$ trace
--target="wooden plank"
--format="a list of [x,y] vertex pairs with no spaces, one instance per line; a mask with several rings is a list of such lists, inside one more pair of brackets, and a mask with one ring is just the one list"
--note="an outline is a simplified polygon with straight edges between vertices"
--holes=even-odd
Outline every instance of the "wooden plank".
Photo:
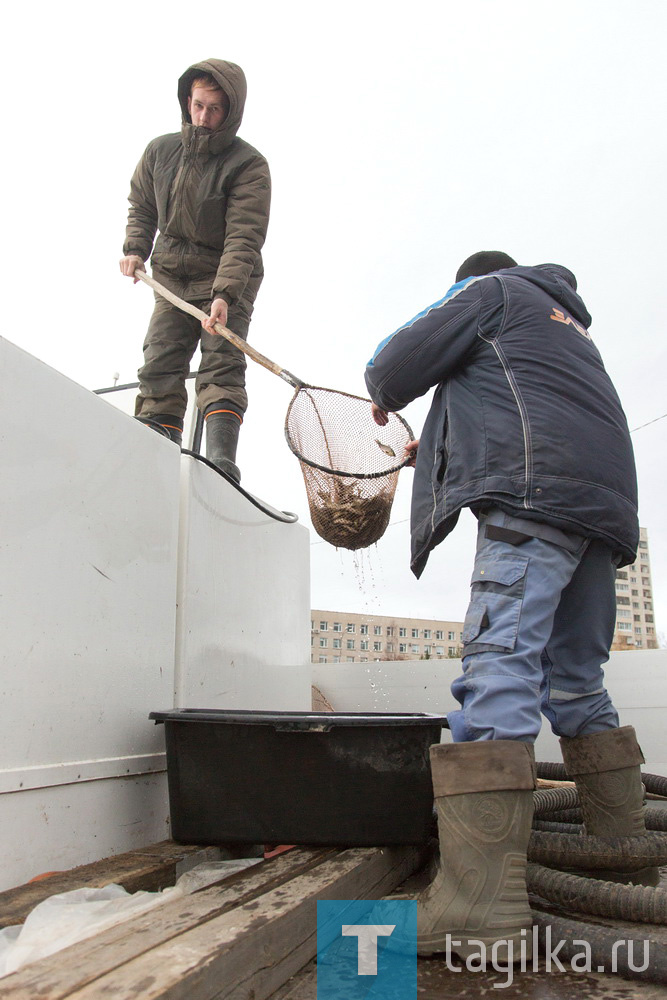
[[190,861],[192,865],[207,859],[213,849],[199,845],[181,845],[168,840],[63,872],[59,872],[34,882],[0,892],[0,928],[22,923],[32,908],[51,895],[89,886],[100,887],[117,882],[131,893],[140,890],[155,891],[174,884],[177,868],[185,861]]
[[317,963],[314,959],[304,967],[301,971],[291,978],[279,989],[271,995],[270,1000],[316,1000],[317,994]]
[[280,886],[337,854],[334,848],[297,848],[221,880],[216,884],[185,897],[166,902],[158,909],[132,918],[97,935],[29,965],[1,981],[0,989],[2,996],[63,998],[92,981],[178,935]]
[[[358,848],[344,851],[302,875],[273,890],[165,943],[69,995],[69,1000],[107,1000],[111,997],[132,1000],[255,1000],[265,1000],[316,954],[316,905],[318,900],[337,899],[379,898],[403,881],[422,861],[418,848],[398,848]],[[48,995],[43,993],[6,993],[7,1000],[31,1000]]]
[[570,780],[544,779],[542,778],[537,778],[536,785],[538,790],[560,788],[576,787],[574,781]]
[[[61,1000],[89,1000],[114,997],[147,1000],[162,997],[172,1000],[242,1000],[263,1000],[306,964],[316,952],[316,903],[318,899],[378,898],[396,886],[420,863],[420,852],[413,848],[335,850],[317,864],[316,851],[310,853],[310,869],[271,888],[248,899],[239,891],[266,866],[267,870],[304,855],[303,850],[290,852],[233,877],[239,904],[227,909],[219,896],[223,912],[211,918],[211,906],[206,913],[196,908],[214,900],[214,893],[225,889],[208,889],[162,908],[39,962],[3,980],[3,1000]],[[151,923],[165,939],[165,915],[167,939],[157,946],[151,946]],[[114,942],[108,937],[115,931],[118,936]]]

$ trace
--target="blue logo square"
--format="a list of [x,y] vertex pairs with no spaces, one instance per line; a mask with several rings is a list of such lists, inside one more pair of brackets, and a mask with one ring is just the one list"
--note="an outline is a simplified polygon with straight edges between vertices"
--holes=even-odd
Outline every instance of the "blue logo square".
[[417,905],[416,900],[351,900],[317,901],[317,1000],[417,1000]]

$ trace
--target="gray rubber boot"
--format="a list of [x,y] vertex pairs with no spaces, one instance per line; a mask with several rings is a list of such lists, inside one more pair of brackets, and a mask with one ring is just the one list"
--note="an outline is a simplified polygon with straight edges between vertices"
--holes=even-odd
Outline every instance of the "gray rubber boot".
[[526,889],[526,852],[531,831],[535,777],[534,751],[531,744],[514,741],[479,741],[432,746],[430,750],[433,786],[438,819],[440,865],[438,873],[429,887],[418,896],[418,955],[450,951],[463,958],[483,954],[479,942],[485,946],[487,962],[493,960],[503,965],[532,955],[532,917]]
[[586,833],[604,837],[619,836],[640,836],[646,833],[644,818],[644,787],[641,780],[641,768],[644,758],[632,725],[574,738],[560,738],[560,745],[567,773],[574,779],[579,795]]
[[205,417],[206,425],[206,457],[215,465],[238,483],[241,477],[239,468],[235,463],[239,432],[241,420],[235,413],[222,410],[220,404],[213,404],[208,407]]
[[[632,725],[574,738],[560,738],[560,745],[567,772],[574,779],[579,795],[586,833],[600,837],[641,836],[646,834],[644,815],[644,788],[641,778],[641,765],[645,760]],[[659,885],[660,873],[658,867],[648,867],[639,871],[605,870],[578,872],[598,879],[643,885]]]

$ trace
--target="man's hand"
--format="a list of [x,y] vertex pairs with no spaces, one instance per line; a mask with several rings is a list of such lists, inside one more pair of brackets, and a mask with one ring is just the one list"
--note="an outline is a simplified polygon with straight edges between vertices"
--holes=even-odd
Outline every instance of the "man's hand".
[[143,259],[137,255],[127,255],[120,259],[120,270],[123,275],[133,277],[135,285],[139,280],[135,275],[135,270],[140,270],[145,271],[145,267]]
[[388,416],[387,412],[383,410],[379,407],[376,404],[372,403],[372,416],[376,424],[380,426],[386,426],[388,422]]
[[221,298],[215,298],[212,303],[210,312],[210,316],[206,320],[202,320],[202,327],[210,333],[215,334],[218,332],[213,328],[216,322],[226,327],[228,314],[228,305],[225,299]]
[[417,454],[419,443],[419,438],[411,441],[405,446],[404,453],[404,458],[410,456],[410,459],[407,463],[408,466],[415,467]]

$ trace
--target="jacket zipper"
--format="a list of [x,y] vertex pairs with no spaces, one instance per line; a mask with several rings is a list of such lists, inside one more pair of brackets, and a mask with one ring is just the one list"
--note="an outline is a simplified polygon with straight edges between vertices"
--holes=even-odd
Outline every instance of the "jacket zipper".
[[[182,208],[184,200],[184,193],[185,183],[192,169],[197,152],[198,139],[196,131],[194,131],[189,150],[186,150],[186,164],[182,175],[178,193],[177,204],[179,210],[179,214],[182,214]],[[185,248],[183,244],[179,251],[179,265],[182,273],[185,274],[184,262]]]
[[528,501],[528,496],[531,491],[532,473],[532,460],[529,442],[528,424],[526,411],[513,375],[500,348],[494,339],[486,342],[491,343],[501,363],[506,377],[514,396],[521,419],[524,445],[524,463],[526,483],[526,493],[523,504],[524,509],[532,509]]

